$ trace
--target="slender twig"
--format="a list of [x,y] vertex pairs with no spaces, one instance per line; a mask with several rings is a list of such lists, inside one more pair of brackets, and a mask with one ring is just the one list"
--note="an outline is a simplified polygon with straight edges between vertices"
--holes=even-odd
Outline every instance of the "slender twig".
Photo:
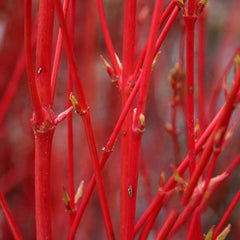
[[[139,238],[139,240],[142,240],[147,239],[150,232],[153,227],[154,224],[161,208],[162,208],[164,204],[168,202],[171,197],[173,196],[175,191],[173,190],[163,194],[162,197],[163,197],[162,199],[157,206],[157,207],[154,208],[152,214],[148,219],[148,220],[143,229]],[[137,224],[134,230],[134,235],[136,235],[140,229],[140,223],[138,226]]]
[[200,131],[204,131],[202,130],[205,129],[206,125],[206,113],[205,86],[205,24],[205,20],[206,16],[205,15],[205,11],[204,11],[200,14],[198,22],[198,92],[197,97],[198,95],[198,114],[200,127]]
[[225,224],[228,218],[237,204],[240,198],[240,190],[239,190],[232,201],[225,213],[221,219],[220,223],[218,225],[215,230],[213,234],[212,239],[215,240]]
[[235,78],[231,93],[229,95],[225,105],[224,106],[221,116],[220,116],[218,121],[208,142],[200,158],[198,165],[193,174],[190,180],[182,199],[182,204],[185,205],[189,200],[191,196],[195,186],[203,170],[204,169],[213,150],[213,147],[215,136],[218,130],[222,129],[221,128],[226,126],[226,125],[229,121],[231,114],[234,109],[235,103],[235,99],[239,90],[240,82],[240,73],[238,73]]
[[21,240],[23,239],[16,223],[14,219],[6,202],[1,192],[0,193],[0,205],[4,215],[10,228],[13,235],[15,239],[16,240]]
[[234,62],[234,60],[237,54],[239,54],[240,50],[240,48],[238,48],[234,53],[227,64],[221,76],[218,80],[217,84],[214,89],[213,89],[211,98],[209,108],[209,115],[211,112],[211,114],[215,112],[215,110],[217,102],[218,97],[222,89],[223,85],[223,83],[225,79],[229,73],[231,69]]
[[[57,40],[55,51],[54,59],[53,64],[51,78],[51,101],[53,105],[55,91],[56,87],[56,83],[59,66],[61,54],[63,42],[62,36],[61,29],[59,28]],[[69,0],[64,0],[63,6],[63,10],[65,18],[66,18],[69,6]]]
[[[174,225],[169,235],[169,239],[171,239],[171,235],[172,237],[177,231],[187,220],[193,213],[194,211],[194,214],[198,214],[198,213],[202,212],[207,205],[208,202],[216,191],[217,191],[224,181],[224,180],[229,179],[226,177],[216,183],[210,190],[210,191],[207,195],[205,194],[202,198],[203,194],[199,195],[199,197],[197,197],[193,203],[187,205],[179,217],[177,221]],[[240,155],[238,155],[227,168],[225,172],[228,176],[236,167],[236,166],[240,164]]]
[[25,54],[23,51],[17,61],[15,68],[11,77],[9,81],[9,83],[5,91],[0,103],[0,126],[1,126],[8,109],[16,92],[19,82],[19,81],[21,78],[25,69]]
[[177,218],[179,214],[179,212],[177,210],[173,209],[172,212],[171,212],[163,226],[159,232],[158,236],[157,236],[156,240],[161,240],[166,239],[167,236],[173,225]]
[[188,230],[188,233],[187,240],[191,240],[194,239],[198,240],[202,240],[201,228],[200,215],[199,211],[195,210],[195,211],[192,218],[190,226]]
[[[140,83],[140,77],[139,77],[135,84],[135,85],[123,109],[114,129],[109,139],[109,140],[104,148],[104,152],[100,160],[100,164],[102,168],[110,155],[113,147],[124,120],[128,112],[139,89]],[[85,194],[83,197],[80,207],[77,212],[77,214],[72,227],[69,235],[68,240],[72,239],[72,238],[76,232],[78,226],[80,222],[81,218],[86,206],[92,192],[95,185],[95,179],[93,176],[92,178]],[[160,34],[160,38],[162,38],[161,36]]]
[[[195,23],[197,18],[195,16],[189,15],[185,15],[184,18],[186,26],[186,52],[187,84],[187,125],[188,143],[189,159],[190,163],[189,166],[190,174],[191,176],[195,168],[196,162],[195,144],[194,123],[194,35]],[[192,2],[194,1],[189,1],[189,5]],[[191,12],[190,9],[189,12]]]
[[[136,65],[133,76],[133,80],[138,75],[139,71],[143,64],[145,58],[147,46],[148,42],[147,41],[141,53]],[[161,28],[163,24],[172,11],[173,11],[174,7],[177,9],[179,8],[175,7],[175,1],[171,1],[170,3],[165,10],[162,15],[160,24],[160,28]],[[161,44],[159,39],[158,38],[156,47],[157,46],[155,50],[155,53],[158,52],[159,49]],[[168,31],[167,29],[166,32]]]
[[104,10],[103,1],[101,0],[97,0],[97,2],[98,12],[102,28],[102,29],[104,36],[106,45],[108,50],[109,56],[111,60],[113,67],[117,76],[119,76],[121,72],[121,69],[118,63],[115,53],[113,45],[111,39],[107,24],[106,18]]
[[[69,196],[70,200],[69,201],[71,209],[73,212],[69,215],[70,219],[71,226],[73,222],[76,215],[74,211],[75,207],[74,196],[74,168],[73,147],[73,130],[72,111],[68,116],[68,177],[69,183],[68,181],[69,189]],[[69,24],[69,33],[72,44],[74,44],[74,38],[75,18],[76,2],[75,0],[71,0],[70,3]],[[71,96],[70,95],[73,90],[73,88],[72,75],[70,70],[71,68],[70,63],[68,67],[69,68],[68,79],[68,96]],[[68,107],[71,106],[71,101],[69,97],[68,98]]]
[[72,46],[70,42],[65,20],[64,19],[64,15],[62,9],[60,0],[54,0],[58,18],[58,21],[62,31],[63,41],[65,45],[66,50],[69,63],[71,67],[72,74],[76,88],[78,98],[79,102],[79,106],[81,110],[80,114],[82,117],[88,144],[91,156],[93,163],[96,180],[100,201],[104,219],[105,226],[107,233],[108,239],[113,239],[114,235],[113,228],[108,205],[104,186],[100,168],[98,158],[93,132],[92,126],[89,113],[89,109],[84,95],[75,59]]
[[34,68],[32,55],[31,38],[32,33],[31,32],[31,28],[32,28],[31,24],[32,12],[31,8],[32,8],[31,0],[24,0],[24,36],[25,46],[26,62],[26,66],[30,91],[33,107],[38,122],[42,122],[44,118],[44,114],[41,105],[39,95],[38,93],[34,75]]
[[[216,125],[219,118],[223,113],[223,112],[225,105],[224,105],[212,121],[208,126],[201,136],[196,145],[196,154],[197,154],[201,151],[203,146],[212,132]],[[162,193],[160,190],[155,197],[152,201],[152,202],[148,207],[135,226],[135,230],[138,231],[142,226],[151,214],[158,204],[160,204],[163,198]],[[178,173],[181,175],[185,172],[189,164],[189,157],[188,154],[177,169]],[[172,189],[175,185],[175,179],[172,175],[164,187],[164,191],[168,191]]]

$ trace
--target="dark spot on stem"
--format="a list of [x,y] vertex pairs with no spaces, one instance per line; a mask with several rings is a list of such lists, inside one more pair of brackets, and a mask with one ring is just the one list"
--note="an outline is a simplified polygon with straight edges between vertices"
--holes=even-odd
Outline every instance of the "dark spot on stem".
[[193,87],[191,85],[189,88],[189,94],[191,94],[192,96],[193,92]]

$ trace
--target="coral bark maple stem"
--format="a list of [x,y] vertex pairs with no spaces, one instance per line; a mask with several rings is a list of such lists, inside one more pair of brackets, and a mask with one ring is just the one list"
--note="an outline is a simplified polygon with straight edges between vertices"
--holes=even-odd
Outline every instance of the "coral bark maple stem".
[[132,190],[134,194],[136,194],[137,188],[138,172],[139,156],[141,145],[142,134],[145,129],[145,119],[144,115],[147,97],[149,84],[150,76],[152,69],[152,62],[154,57],[155,51],[155,46],[159,29],[161,24],[161,18],[164,5],[164,0],[160,0],[155,3],[154,9],[148,41],[143,70],[140,76],[141,82],[139,92],[139,96],[137,102],[137,107],[135,115],[135,119],[133,122],[132,145],[130,152],[131,163],[133,168],[135,168],[135,173],[132,175],[134,176],[133,181]]
[[[73,122],[72,120],[73,116],[72,111],[68,116],[68,181],[69,191],[70,205],[71,209],[75,209],[74,197],[75,193],[74,192],[74,167],[73,146]],[[69,30],[70,40],[72,44],[73,46],[74,44],[74,38],[75,20],[76,0],[71,0],[70,2],[69,23]],[[71,70],[70,72],[71,67],[69,63],[68,70],[69,68],[68,77],[68,96],[70,95],[73,89],[73,84]],[[73,223],[76,213],[74,212],[69,215],[70,219],[70,226]],[[68,99],[68,107],[72,106],[71,105],[71,102],[69,98]]]
[[51,66],[52,44],[54,13],[54,5],[53,0],[40,0],[39,10],[38,29],[37,38],[36,61],[36,73],[35,75],[36,83],[42,108],[45,108],[44,113],[44,120],[41,122],[34,122],[34,118],[37,117],[37,112],[33,118],[33,129],[35,137],[35,197],[36,219],[36,231],[38,240],[46,239],[51,240],[52,236],[51,223],[50,178],[50,169],[51,153],[52,139],[54,131],[51,108]]
[[133,194],[135,195],[137,191],[138,171],[139,159],[139,155],[141,147],[141,143],[142,135],[145,129],[145,117],[144,115],[147,97],[149,84],[150,76],[152,69],[152,62],[154,57],[155,51],[155,46],[159,29],[161,24],[161,18],[164,5],[164,0],[158,0],[155,4],[154,9],[148,41],[143,69],[143,70],[140,76],[141,82],[139,92],[139,96],[137,102],[137,107],[135,115],[135,119],[133,121],[132,145],[130,152],[131,163],[132,173],[132,186],[131,184]]
[[166,238],[172,227],[176,221],[179,215],[179,212],[177,210],[173,209],[166,221],[162,228],[161,229],[156,239],[157,240],[161,240],[166,239]]
[[220,222],[216,228],[212,237],[213,240],[215,240],[222,229],[228,218],[237,204],[240,199],[240,190],[239,190],[232,201],[225,213]]
[[54,5],[53,0],[40,0],[39,11],[38,30],[37,37],[36,60],[36,72],[35,77],[38,91],[41,103],[48,107],[51,105],[51,68],[52,46],[53,25],[54,19]]
[[34,75],[31,44],[31,1],[24,1],[25,9],[25,38],[26,60],[29,86],[34,110],[33,122],[33,129],[35,136],[35,197],[36,219],[36,235],[38,240],[47,239],[51,240],[51,229],[50,186],[50,163],[52,138],[54,130],[53,120],[51,119],[52,113],[49,112],[49,107],[51,106],[50,89],[51,63],[52,37],[54,13],[54,5],[52,0],[44,0],[40,1],[39,10],[39,17],[37,39],[36,70],[36,78]]
[[188,138],[189,166],[190,174],[191,176],[195,168],[196,162],[195,144],[194,123],[194,33],[196,18],[195,16],[191,16],[187,15],[188,16],[184,16],[184,18],[186,25],[186,52],[187,84],[187,132]]
[[[145,224],[143,229],[139,238],[139,240],[143,240],[147,239],[149,234],[151,230],[152,229],[157,217],[160,210],[163,206],[172,196],[174,192],[175,191],[170,191],[167,193],[163,193],[162,197],[164,197],[160,200],[159,198],[159,204],[154,208],[152,213],[150,217],[148,219],[146,224]],[[134,236],[136,235],[139,230],[140,225],[136,226],[134,230]]]
[[[135,232],[138,232],[143,225],[156,207],[157,207],[159,203],[160,205],[163,198],[163,195],[161,191],[158,191],[157,195],[155,197],[152,201],[152,202],[145,211],[144,213],[138,221],[135,226]],[[201,136],[196,145],[196,153],[198,153],[201,151],[202,147],[205,143],[212,132],[216,125],[218,120],[223,113],[225,106],[226,105],[224,105],[212,121],[208,126]],[[181,176],[184,173],[189,165],[189,156],[187,155],[180,165],[177,170]],[[171,176],[171,177],[168,181],[164,187],[164,191],[168,191],[173,188],[175,184],[175,180],[174,176]]]
[[23,239],[16,223],[14,219],[6,202],[2,194],[2,192],[0,192],[0,206],[7,221],[13,235],[15,240],[23,240]]
[[112,42],[109,31],[108,27],[104,10],[103,1],[104,0],[97,0],[98,13],[99,15],[100,21],[102,28],[103,33],[105,40],[106,45],[108,50],[109,58],[110,56],[111,62],[112,64],[116,74],[120,76],[121,70],[117,60]]
[[[111,153],[111,151],[115,142],[121,127],[126,116],[138,91],[140,86],[140,79],[139,77],[123,109],[115,127],[109,139],[105,148],[105,150],[101,158],[100,163],[101,167],[105,166],[104,165]],[[68,240],[72,239],[76,232],[78,226],[80,222],[84,211],[89,199],[95,185],[95,177],[93,176],[85,194],[84,195],[80,206],[77,212],[77,214],[70,232],[68,238]],[[171,18],[175,19],[176,15],[176,9],[175,9]],[[163,34],[165,38],[166,36],[167,29],[165,32],[163,29],[164,34]],[[159,39],[163,39],[162,34],[161,32]],[[172,24],[172,20],[168,19]],[[160,46],[162,44],[159,44],[159,48]]]
[[[112,151],[115,142],[120,130],[124,120],[137,93],[139,89],[140,84],[140,80],[138,80],[128,99],[124,108],[112,133],[107,143],[103,153],[100,160],[100,164],[101,168],[102,168],[109,157]],[[72,227],[67,240],[71,240],[75,234],[78,226],[82,217],[83,213],[94,188],[96,181],[95,177],[94,175],[91,179],[89,186],[88,185],[87,190],[84,195],[79,208]]]
[[[135,219],[136,201],[136,196],[135,192],[131,197],[129,194],[130,189],[134,183],[132,181],[134,171],[131,167],[131,161],[129,153],[131,148],[132,122],[132,118],[133,114],[132,107],[130,107],[130,111],[128,112],[125,120],[122,125],[121,148],[121,175],[120,214],[120,240],[129,239],[133,239],[133,232]],[[130,77],[133,71],[134,57],[135,38],[136,18],[136,0],[132,0],[130,1],[125,1],[124,16],[123,44],[122,76],[120,80],[120,91],[122,102],[122,110],[126,103],[131,91],[130,82]]]
[[194,189],[206,165],[213,150],[213,147],[215,135],[220,128],[225,127],[226,127],[230,119],[233,109],[234,111],[234,106],[237,94],[239,90],[240,84],[240,71],[235,77],[233,86],[231,92],[228,97],[225,104],[221,114],[214,128],[211,136],[199,160],[199,162],[190,179],[189,183],[185,192],[184,193],[182,200],[182,205],[186,205],[189,201],[192,195]]
[[198,113],[201,133],[206,126],[206,112],[205,93],[205,17],[205,11],[204,11],[200,14],[198,22],[198,95]]
[[[61,30],[59,27],[58,34],[56,45],[54,58],[52,70],[51,79],[51,99],[53,105],[54,99],[54,98],[56,86],[58,72],[60,60],[62,49],[63,42]],[[69,6],[69,1],[71,0],[64,0],[63,7],[64,17],[66,18]]]
[[86,135],[90,153],[94,169],[94,170],[98,192],[106,230],[108,239],[114,239],[114,235],[113,228],[106,196],[103,180],[101,173],[95,141],[91,122],[90,118],[89,109],[86,101],[81,82],[72,46],[67,29],[66,23],[64,17],[60,0],[54,0],[55,5],[57,13],[58,21],[62,31],[62,36],[70,66],[71,66],[71,71],[74,81],[76,87],[77,97],[78,95],[79,106],[82,112],[82,118]]
[[193,16],[195,8],[195,1],[197,0],[188,0],[188,14],[189,16]]
[[[138,59],[137,64],[136,64],[133,76],[134,76],[133,79],[138,75],[139,71],[143,64],[145,58],[147,47],[148,42],[147,41],[141,53],[139,58]],[[162,15],[161,20],[160,26],[161,28],[163,24],[172,11],[173,11],[174,7],[178,8],[177,9],[179,8],[175,6],[175,2],[173,1],[172,0],[165,10]],[[157,41],[155,53],[157,53],[161,44],[158,39]],[[179,12],[179,11],[180,10],[176,11]],[[167,29],[166,32],[168,31]],[[160,35],[159,38],[161,37]]]
[[53,133],[55,131],[51,130],[44,133],[36,131],[34,132],[35,136],[35,193],[36,215],[36,226],[37,240],[41,240],[45,239],[52,240],[51,233],[51,218],[50,195],[50,169],[51,149]]
[[36,115],[36,119],[40,122],[44,120],[44,114],[42,109],[38,92],[35,80],[34,71],[33,60],[32,56],[31,37],[32,33],[31,28],[32,28],[31,24],[32,12],[31,7],[32,9],[32,1],[30,0],[25,0],[24,3],[24,43],[25,47],[26,63],[26,67],[28,79],[28,83],[30,91],[30,94],[33,106],[34,111]]

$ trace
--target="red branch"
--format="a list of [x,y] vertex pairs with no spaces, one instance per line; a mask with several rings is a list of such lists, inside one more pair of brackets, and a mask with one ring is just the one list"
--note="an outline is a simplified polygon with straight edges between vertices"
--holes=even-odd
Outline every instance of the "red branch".
[[13,235],[15,239],[16,240],[21,240],[23,239],[19,230],[16,223],[15,222],[13,217],[5,200],[1,192],[0,193],[0,205],[2,209],[4,215],[10,228]]

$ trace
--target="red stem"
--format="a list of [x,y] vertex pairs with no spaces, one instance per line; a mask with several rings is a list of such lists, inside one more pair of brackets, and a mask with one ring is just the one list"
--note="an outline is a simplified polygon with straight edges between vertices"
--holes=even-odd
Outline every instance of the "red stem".
[[1,192],[0,193],[0,205],[4,215],[10,228],[15,240],[21,240],[23,239],[16,223],[14,219],[6,202]]
[[[51,102],[53,105],[54,99],[55,90],[56,86],[56,83],[58,72],[60,60],[62,48],[63,41],[62,36],[61,29],[59,28],[57,40],[55,51],[55,53],[52,70],[51,79]],[[64,17],[66,18],[69,6],[69,0],[64,0],[63,7]]]
[[[189,229],[188,228],[188,233],[187,240],[191,240],[194,239],[199,240],[203,239],[201,238],[201,234],[200,235],[199,237],[199,229],[201,229],[199,225],[200,225],[200,213],[198,209],[200,208],[197,208],[194,212],[194,214],[193,214]],[[200,230],[200,234],[201,232]]]
[[212,239],[215,240],[219,234],[226,222],[228,218],[232,212],[238,202],[240,198],[240,190],[239,190],[232,201],[225,213],[223,217],[222,217],[220,222],[216,228],[213,234]]
[[195,9],[195,0],[188,0],[188,14],[189,16],[193,16]]
[[105,226],[107,233],[108,239],[115,239],[113,229],[112,222],[109,211],[106,194],[104,187],[103,179],[102,178],[100,165],[98,159],[97,152],[96,148],[93,134],[92,127],[89,115],[89,112],[87,112],[82,119],[83,121],[89,147],[92,160],[93,160],[93,164],[96,180],[97,187],[100,200],[100,202],[103,214]]
[[[39,97],[42,105],[47,109],[43,121],[39,123],[32,122],[35,136],[35,197],[36,219],[36,231],[38,240],[45,239],[52,239],[51,226],[51,217],[50,194],[50,170],[51,150],[52,140],[54,129],[53,120],[49,118],[52,113],[48,112],[51,105],[51,93],[50,89],[51,77],[51,67],[52,45],[53,24],[54,18],[54,5],[53,1],[44,0],[40,1],[37,39],[36,60],[36,82],[39,93]],[[38,130],[36,126],[39,124],[42,129]]]
[[[187,130],[188,138],[189,166],[190,174],[191,176],[195,168],[196,162],[195,144],[194,123],[194,31],[196,19],[196,17],[188,16],[184,16],[184,18],[186,25],[186,52],[187,84]],[[191,0],[189,3],[192,2]]]
[[[111,153],[113,147],[124,120],[137,93],[139,89],[141,79],[139,78],[136,82],[136,83],[123,109],[114,129],[106,145],[105,150],[101,158],[100,162],[101,168],[104,165]],[[82,216],[83,213],[94,188],[95,184],[95,177],[92,177],[92,178],[86,192],[83,197],[81,204],[77,212],[77,214],[72,227],[69,235],[68,240],[72,239],[76,232],[78,226],[81,220]]]
[[230,174],[236,167],[240,162],[240,154],[238,155],[237,156],[228,167],[226,170],[226,172]]
[[76,88],[80,108],[82,112],[82,118],[84,125],[86,135],[91,156],[93,163],[94,171],[96,178],[97,187],[104,219],[105,226],[107,233],[108,239],[113,239],[114,237],[113,229],[107,201],[101,171],[99,164],[97,152],[93,132],[88,107],[83,91],[74,55],[72,46],[70,42],[69,36],[67,30],[66,24],[63,13],[60,0],[54,0],[57,13],[58,19],[59,24],[62,30],[62,34],[67,54],[68,59],[71,66],[71,69]]
[[233,55],[226,66],[223,72],[223,73],[218,81],[216,86],[214,90],[213,88],[213,93],[210,99],[211,99],[210,101],[209,112],[211,116],[214,113],[216,108],[217,102],[218,97],[221,91],[223,86],[223,82],[224,80],[227,76],[231,69],[234,62],[234,60],[236,56],[240,51],[239,47],[234,53]]
[[[116,125],[107,143],[103,153],[100,160],[100,167],[102,168],[106,162],[109,157],[111,153],[117,137],[122,125],[125,118],[139,89],[140,81],[138,80],[128,99],[127,103],[125,105],[124,109],[123,109]],[[95,185],[95,176],[93,176],[85,193],[81,202],[81,204],[79,208],[69,235],[68,240],[72,239],[74,235],[75,234],[86,206],[91,195]]]
[[34,111],[36,115],[36,118],[37,122],[42,122],[44,119],[44,115],[43,110],[41,106],[39,95],[38,93],[34,75],[34,70],[32,54],[31,39],[31,23],[32,13],[31,9],[32,7],[31,0],[24,0],[24,36],[25,46],[26,62],[26,66],[28,78],[28,82],[30,90],[30,93]]
[[[141,82],[137,104],[137,108],[135,116],[135,120],[133,124],[133,136],[132,134],[133,140],[133,145],[130,153],[134,170],[137,171],[133,175],[134,177],[132,186],[134,194],[137,192],[137,183],[138,161],[141,144],[141,140],[142,136],[141,132],[138,130],[144,130],[145,126],[145,120],[143,120],[144,116],[143,114],[145,110],[146,101],[147,97],[149,81],[152,68],[152,62],[154,57],[155,49],[154,47],[156,43],[158,31],[160,27],[162,10],[163,10],[164,1],[160,0],[156,1],[149,35],[148,42],[145,59],[144,63],[143,70],[140,76]],[[141,123],[141,117],[143,121]]]
[[[222,115],[225,105],[224,105],[212,121],[208,126],[201,136],[196,145],[196,153],[199,153],[202,149],[202,148],[210,134],[211,134],[213,130],[216,125],[219,118]],[[135,231],[138,231],[142,226],[150,215],[151,215],[153,211],[162,200],[162,191],[158,192],[156,196],[146,210],[135,226]],[[189,156],[187,155],[180,165],[177,170],[180,175],[184,173],[187,168],[189,164]],[[171,176],[171,177],[168,181],[164,187],[164,191],[168,191],[172,189],[175,185],[175,180],[174,176]]]
[[164,0],[157,0],[155,4],[153,16],[148,41],[145,59],[144,62],[143,70],[140,79],[141,77],[141,87],[140,85],[139,95],[137,103],[137,110],[135,119],[134,124],[134,129],[137,129],[139,122],[139,117],[141,113],[144,113],[145,109],[146,102],[150,77],[150,76],[152,69],[152,62],[154,57],[155,51],[155,47],[151,46],[155,46],[159,29],[161,24],[161,16],[164,4]]
[[[153,227],[153,226],[158,215],[160,210],[165,203],[169,201],[169,199],[173,196],[174,190],[173,191],[165,192],[161,201],[159,202],[158,206],[154,208],[151,216],[149,216],[147,223],[145,225],[139,238],[139,240],[143,240],[147,239],[150,232]],[[139,227],[138,229],[137,224],[134,230],[134,235],[136,235],[140,229]],[[138,226],[140,227],[140,225]]]
[[[173,91],[171,105],[171,124],[172,126],[171,133],[170,133],[172,137],[174,148],[174,153],[175,157],[176,165],[179,166],[181,161],[181,156],[180,147],[178,139],[178,134],[176,125],[177,115],[177,110],[178,100],[177,100],[179,96],[179,90],[177,86],[179,80],[175,79],[174,80],[174,76],[171,80],[172,90]],[[181,67],[182,66],[178,65],[178,69],[181,69]]]
[[[70,231],[69,235],[67,239],[70,240],[74,239],[78,226],[79,225],[83,214],[86,208],[87,204],[94,189],[96,182],[95,175],[93,175],[88,186],[84,195],[81,201],[81,204],[77,212],[76,216],[72,225]],[[100,161],[100,167],[102,168],[104,165],[111,152],[107,152],[105,150]]]
[[[68,116],[68,158],[69,188],[69,192],[70,204],[72,211],[75,207],[74,198],[75,193],[74,192],[74,168],[73,147],[73,125],[72,118],[73,116],[72,111]],[[72,45],[74,45],[74,34],[75,18],[76,2],[75,0],[71,0],[70,4],[69,23],[69,34]],[[69,96],[73,89],[72,75],[70,69],[70,65],[69,63],[68,70],[69,68],[68,79],[68,96]],[[73,222],[76,214],[74,213],[69,214],[70,220],[71,226]],[[70,100],[69,97],[68,97],[68,108],[72,105]]]
[[122,88],[126,88],[128,85],[128,79],[132,73],[133,69],[134,59],[135,37],[136,19],[136,0],[131,0],[133,1],[125,1],[124,17],[123,44],[123,50],[122,71],[122,78],[120,82],[120,84]]
[[121,74],[121,70],[119,65],[117,61],[114,49],[111,39],[107,24],[106,18],[104,10],[103,1],[101,0],[97,0],[97,2],[98,12],[102,28],[103,33],[105,40],[106,45],[108,50],[109,56],[111,60],[112,64],[116,74],[117,75],[119,76]]
[[14,96],[16,92],[19,82],[19,81],[21,78],[25,69],[25,54],[23,51],[17,61],[15,68],[11,77],[9,81],[9,83],[7,87],[1,100],[0,107],[0,126],[1,126],[7,112]]
[[[133,77],[134,75],[133,80],[136,77],[139,72],[139,71],[143,64],[145,58],[148,42],[147,42],[144,47],[137,62],[134,72]],[[160,27],[159,27],[160,29],[167,18],[173,10],[175,6],[175,1],[171,1],[169,5],[168,5],[166,9],[163,13],[161,19]],[[158,44],[159,42],[159,38],[157,41],[157,45],[155,52],[156,53],[160,47],[161,44]],[[178,9],[177,6],[176,8]],[[168,31],[167,29],[166,31]]]
[[65,45],[66,50],[68,59],[71,66],[71,69],[76,88],[80,108],[82,112],[82,118],[84,125],[86,135],[91,156],[93,163],[96,180],[100,202],[103,214],[105,226],[107,233],[108,239],[113,239],[114,237],[113,229],[108,206],[107,200],[100,168],[97,153],[93,132],[87,103],[84,95],[77,67],[76,62],[73,51],[72,45],[71,45],[62,9],[60,0],[54,0],[58,18],[58,21],[62,31],[63,40]]
[[49,131],[42,133],[43,132],[34,131],[35,137],[35,197],[36,219],[36,232],[38,240],[47,239],[51,240],[52,236],[51,235],[51,217],[50,194],[50,168],[51,150],[52,140],[54,129],[49,129]]
[[156,239],[157,240],[162,240],[166,239],[166,238],[172,227],[179,215],[179,212],[178,211],[174,209],[170,214],[167,219],[160,231]]
[[36,219],[36,231],[37,239],[51,239],[51,218],[50,195],[50,161],[52,137],[53,136],[54,128],[53,122],[51,114],[40,105],[44,104],[47,110],[51,102],[50,93],[50,80],[51,58],[51,52],[54,11],[54,6],[53,2],[44,0],[40,2],[39,11],[39,19],[37,41],[37,48],[36,65],[37,77],[35,83],[32,58],[31,41],[31,1],[25,0],[25,35],[26,61],[28,78],[34,109],[33,126],[35,137],[35,197]]
[[[131,160],[129,155],[132,142],[131,136],[132,134],[132,120],[133,112],[131,107],[122,126],[121,149],[121,175],[120,216],[120,239],[133,239],[133,231],[135,218],[136,202],[136,195],[135,193],[130,197],[128,189],[132,187],[134,183],[132,181],[134,170],[135,169],[131,169]],[[124,18],[123,46],[122,74],[122,78],[120,80],[120,91],[122,99],[122,110],[126,103],[130,93],[131,89],[129,82],[131,73],[132,75],[134,60],[135,34],[136,22],[136,0],[131,1],[125,1]]]
[[205,11],[204,11],[200,14],[198,22],[198,114],[200,127],[201,133],[205,128],[207,123],[206,122],[206,112],[205,105],[206,107],[205,98]]
[[50,0],[40,0],[39,10],[38,31],[37,38],[36,61],[36,82],[39,95],[41,103],[48,107],[51,103],[51,68],[52,46],[53,23],[54,19],[54,5],[53,0],[49,1]]
[[[208,171],[204,186],[202,191],[201,198],[203,198],[207,190],[211,179],[214,172],[217,161],[218,158],[221,152],[222,151],[217,151],[216,153],[215,151],[212,157],[212,160]],[[220,145],[222,145],[223,141],[221,141]]]
[[[26,52],[24,48],[24,51],[22,51],[20,56],[16,63],[14,70],[11,77],[9,81],[9,83],[5,91],[0,104],[0,127],[6,115],[8,109],[16,93],[17,88],[20,80],[24,72],[26,63]],[[32,49],[36,43],[36,32],[37,31],[33,31],[32,46]],[[38,27],[37,26],[36,20],[35,23],[33,25],[33,29],[34,30]]]
[[[174,225],[171,231],[169,238],[173,236],[176,232],[186,221],[189,216],[194,212],[194,214],[198,214],[195,212],[198,211],[200,215],[200,213],[204,208],[207,204],[207,203],[212,196],[221,185],[223,182],[224,181],[219,181],[221,182],[216,183],[212,189],[211,190],[207,197],[202,198],[202,196],[198,197],[192,204],[186,206],[186,207],[183,211],[179,217],[177,221]],[[227,168],[226,171],[226,173],[230,174],[236,167],[240,162],[240,155],[238,155]],[[202,201],[200,204],[201,199],[203,200]],[[197,210],[194,211],[194,209],[195,209]]]
[[62,33],[63,41],[65,45],[67,55],[71,69],[72,75],[75,82],[76,90],[80,107],[80,108],[83,112],[87,111],[88,107],[88,105],[85,99],[78,70],[75,57],[74,56],[73,48],[71,43],[67,29],[66,23],[64,17],[64,16],[62,8],[61,3],[59,0],[54,0],[57,14],[59,25],[61,29]]
[[[160,48],[165,38],[171,27],[177,16],[179,12],[179,10],[177,6],[175,6],[172,11],[171,16],[170,14],[169,18],[166,23],[157,40],[155,50],[155,55],[156,55]],[[165,19],[162,16],[163,20]],[[167,12],[167,9],[166,10]]]
[[152,202],[148,207],[147,209],[142,216],[138,221],[135,226],[134,231],[134,235],[136,235],[139,231],[145,222],[156,208],[156,207],[161,206],[162,206],[162,202],[161,202],[165,195],[166,194],[161,191],[160,190]]
[[148,42],[145,59],[144,63],[143,70],[140,76],[141,82],[139,93],[139,96],[137,102],[137,109],[135,115],[135,119],[133,123],[132,141],[132,145],[130,151],[131,164],[130,168],[132,168],[131,173],[132,173],[131,186],[130,186],[133,193],[133,197],[136,197],[137,189],[138,174],[139,154],[141,146],[142,132],[145,128],[145,118],[143,114],[145,110],[146,101],[147,97],[150,76],[152,69],[152,62],[154,57],[156,40],[157,40],[158,31],[160,27],[161,21],[161,15],[163,10],[164,4],[164,0],[160,0],[155,3],[153,16],[149,35]]
[[227,125],[230,118],[231,114],[234,109],[235,99],[239,90],[240,82],[240,73],[238,73],[234,80],[234,85],[233,85],[231,93],[229,95],[225,105],[224,106],[221,116],[220,116],[211,136],[200,158],[198,165],[193,174],[190,180],[182,199],[182,203],[183,205],[187,204],[191,196],[200,176],[202,173],[204,169],[213,150],[214,139],[216,133],[221,127],[225,127]]
[[171,239],[174,234],[176,233],[179,228],[183,226],[183,225],[187,220],[191,214],[192,214],[199,204],[200,202],[200,198],[197,199],[197,200],[192,203],[187,205],[183,210],[175,223],[172,228],[169,234],[167,239]]
[[[207,203],[212,196],[221,185],[223,181],[221,181],[215,184],[207,198],[204,198],[201,204],[200,208],[201,212],[202,210],[207,204]],[[235,171],[235,169],[240,163],[240,153],[232,162],[227,168],[225,172],[229,174],[229,176],[234,169]]]

